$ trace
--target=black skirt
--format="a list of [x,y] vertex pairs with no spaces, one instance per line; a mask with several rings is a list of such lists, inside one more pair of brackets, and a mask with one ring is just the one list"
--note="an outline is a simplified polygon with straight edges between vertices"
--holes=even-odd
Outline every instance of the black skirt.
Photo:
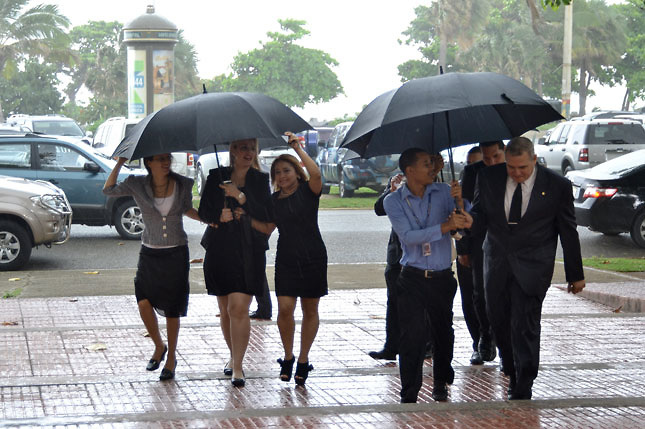
[[147,299],[158,314],[164,317],[186,317],[189,295],[189,251],[187,245],[161,249],[150,248],[142,245],[140,251],[137,271],[134,282],[137,302]]

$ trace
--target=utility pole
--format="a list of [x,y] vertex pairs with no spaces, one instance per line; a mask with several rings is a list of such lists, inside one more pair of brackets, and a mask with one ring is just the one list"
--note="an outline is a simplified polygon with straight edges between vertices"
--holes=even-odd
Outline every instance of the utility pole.
[[571,81],[572,43],[572,12],[573,2],[572,2],[564,7],[564,29],[563,52],[562,85],[562,100],[561,113],[566,119],[570,118]]

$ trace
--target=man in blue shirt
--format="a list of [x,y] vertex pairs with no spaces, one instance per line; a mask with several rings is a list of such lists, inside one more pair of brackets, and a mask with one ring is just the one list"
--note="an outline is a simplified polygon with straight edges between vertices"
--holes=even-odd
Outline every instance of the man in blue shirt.
[[452,326],[452,307],[457,285],[452,269],[452,252],[450,231],[467,228],[472,225],[472,218],[466,212],[456,213],[455,198],[461,207],[461,189],[456,181],[451,186],[441,183],[433,183],[435,171],[431,155],[421,149],[413,148],[402,152],[398,164],[406,179],[406,184],[385,198],[384,207],[394,230],[399,237],[403,252],[401,259],[402,270],[398,280],[398,304],[401,335],[399,349],[399,364],[402,388],[401,403],[416,402],[422,383],[422,370],[428,329],[424,323],[426,311],[430,319],[430,328],[434,346],[433,367],[434,386],[432,396],[437,401],[446,401],[448,396],[447,385],[454,381],[454,372],[451,365],[453,355],[454,333]]

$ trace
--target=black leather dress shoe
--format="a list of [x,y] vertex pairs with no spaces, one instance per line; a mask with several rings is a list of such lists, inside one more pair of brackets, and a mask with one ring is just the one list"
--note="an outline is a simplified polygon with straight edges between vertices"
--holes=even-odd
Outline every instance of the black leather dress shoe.
[[261,313],[257,311],[254,311],[250,313],[249,316],[251,319],[262,320],[271,320],[272,317],[271,314],[267,314]]
[[160,381],[164,381],[174,379],[175,375],[175,370],[177,365],[175,361],[175,364],[173,370],[168,369],[164,367],[161,372],[160,377],[159,376]]
[[484,361],[481,356],[479,351],[475,350],[472,354],[470,360],[470,364],[473,365],[481,365],[485,362]]
[[489,338],[487,339],[482,337],[479,341],[478,348],[479,353],[483,361],[488,362],[492,361],[496,358],[497,354],[495,344],[493,340]]
[[508,400],[530,400],[532,397],[532,391],[530,388],[528,391],[524,392],[518,392],[514,391],[510,394],[508,396]]
[[153,371],[159,368],[160,364],[164,359],[167,351],[167,346],[164,346],[164,350],[159,360],[154,359],[150,359],[146,367],[146,370],[151,371]]
[[242,378],[237,378],[233,377],[231,380],[232,385],[235,387],[244,387],[245,385],[245,375],[243,371]]
[[391,352],[387,350],[383,349],[380,351],[372,351],[367,354],[374,359],[381,360],[396,360],[397,353]]
[[432,398],[436,401],[440,402],[444,402],[448,400],[448,391],[446,383],[440,383],[434,385],[432,393]]

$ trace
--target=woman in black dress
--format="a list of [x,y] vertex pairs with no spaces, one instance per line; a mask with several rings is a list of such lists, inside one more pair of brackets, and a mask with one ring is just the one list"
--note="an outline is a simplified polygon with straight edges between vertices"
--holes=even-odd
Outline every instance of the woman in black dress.
[[237,387],[244,386],[245,380],[242,363],[248,344],[250,333],[249,308],[253,295],[262,295],[265,276],[266,260],[265,252],[268,248],[268,236],[252,229],[250,216],[263,221],[269,220],[270,188],[267,174],[259,171],[256,139],[233,141],[230,146],[231,167],[224,167],[210,171],[202,196],[199,208],[199,216],[209,224],[202,239],[202,244],[206,250],[204,261],[204,273],[208,293],[217,296],[222,332],[230,352],[230,359],[224,370],[225,375],[232,375],[232,384]]
[[[176,350],[180,325],[180,317],[186,316],[189,296],[189,258],[187,236],[183,228],[183,215],[199,221],[198,212],[192,207],[192,194],[193,180],[171,172],[171,155],[167,153],[144,158],[144,165],[148,172],[146,176],[131,175],[117,185],[117,179],[121,168],[127,159],[119,158],[104,185],[103,193],[115,197],[128,195],[134,198],[142,214],[146,226],[142,236],[142,243],[135,280],[135,293],[141,318],[155,346],[155,352],[145,368],[150,371],[156,370],[168,352],[168,357],[160,376],[160,380],[174,379],[176,363]],[[165,346],[160,334],[155,311],[166,319],[168,345]]]
[[284,349],[284,359],[277,359],[281,366],[280,379],[286,382],[290,381],[295,360],[293,349],[295,327],[294,314],[297,298],[300,297],[303,319],[301,329],[301,340],[294,381],[299,385],[304,385],[309,372],[314,368],[309,363],[309,352],[318,330],[319,324],[318,306],[320,298],[328,293],[327,276],[327,252],[317,224],[318,207],[322,188],[322,180],[319,168],[301,147],[296,136],[291,133],[285,133],[289,138],[289,145],[297,152],[309,175],[308,181],[305,172],[296,158],[287,154],[279,156],[273,163],[271,169],[271,179],[276,190],[272,196],[275,224],[260,222],[253,218],[253,226],[260,231],[270,234],[277,225],[279,231],[275,267],[275,289],[278,301],[278,325]]

